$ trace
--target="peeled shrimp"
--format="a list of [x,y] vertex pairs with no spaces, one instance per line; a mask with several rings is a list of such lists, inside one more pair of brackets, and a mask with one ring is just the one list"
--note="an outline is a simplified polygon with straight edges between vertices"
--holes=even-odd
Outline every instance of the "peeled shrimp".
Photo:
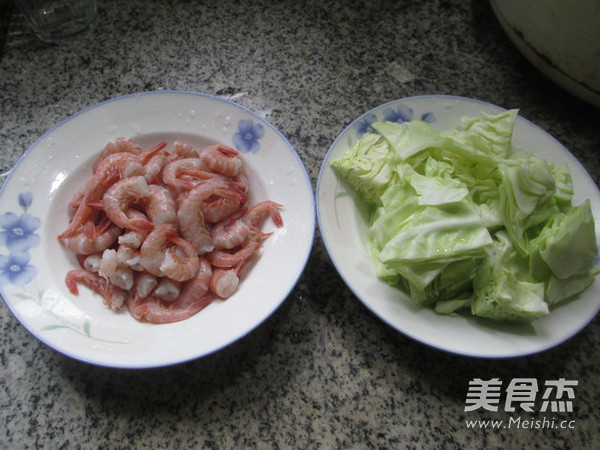
[[213,242],[216,248],[223,249],[232,249],[241,245],[249,239],[255,240],[262,239],[270,235],[261,232],[260,228],[267,217],[271,217],[274,223],[278,227],[283,226],[283,221],[278,209],[283,205],[270,201],[263,201],[246,210],[242,210],[228,219],[220,222],[213,228],[212,233]]
[[210,283],[210,290],[216,295],[221,298],[228,298],[236,291],[239,284],[239,271],[242,266],[241,265],[237,268],[228,269],[218,268],[214,268]]
[[[162,273],[173,280],[183,282],[195,277],[199,269],[199,258],[193,246],[185,240],[177,236],[173,233],[168,233],[168,240],[175,245],[168,249],[162,262],[159,268]],[[181,249],[182,255],[177,251]]]
[[163,170],[162,177],[164,183],[177,192],[192,189],[196,183],[192,181],[186,176],[193,175],[199,176],[201,175],[210,176],[210,172],[207,172],[207,168],[203,162],[197,158],[184,158],[180,159],[177,159],[167,164]]
[[166,324],[181,321],[189,318],[193,316],[210,304],[213,300],[213,295],[207,294],[197,299],[191,300],[186,304],[181,301],[183,294],[174,302],[167,304],[163,303],[155,295],[151,295],[145,298],[141,298],[137,296],[129,297],[127,304],[130,312],[134,318],[140,321],[158,324]]
[[63,239],[62,241],[66,248],[75,254],[88,255],[101,252],[108,248],[116,242],[122,231],[117,225],[110,225],[106,230],[97,236],[91,241],[82,229],[81,229],[71,236]]
[[233,268],[245,263],[248,258],[249,258],[261,248],[261,243],[254,241],[249,243],[242,248],[234,252],[229,252],[225,250],[214,250],[211,252],[206,254],[206,257],[213,266],[220,268]]
[[73,295],[78,295],[78,289],[77,284],[82,283],[95,292],[103,296],[105,304],[111,309],[117,311],[121,310],[128,298],[128,292],[111,284],[97,274],[88,271],[84,269],[76,269],[68,272],[65,281],[67,286]]
[[87,201],[94,201],[100,198],[112,184],[119,180],[131,177],[142,176],[146,173],[144,166],[154,155],[162,150],[167,145],[166,142],[162,142],[158,145],[138,154],[123,152],[110,154],[101,161],[94,173],[92,184],[87,191],[86,196]]
[[164,166],[167,156],[163,153],[156,153],[144,166],[144,176],[149,184],[157,182],[159,178],[161,172]]
[[[124,233],[118,238],[118,243],[121,245],[125,245],[137,249],[139,249],[146,238],[150,230],[129,230]],[[140,211],[132,209],[127,212],[127,217],[134,219],[146,220],[146,215]]]
[[168,323],[186,319],[204,308],[217,298],[226,299],[238,289],[241,271],[247,261],[261,248],[263,240],[271,234],[259,230],[269,216],[278,227],[283,225],[277,202],[262,202],[248,209],[249,182],[240,154],[226,145],[210,145],[199,150],[188,144],[176,140],[172,150],[165,151],[166,141],[144,151],[134,140],[119,138],[106,146],[94,165],[94,172],[83,188],[74,195],[69,204],[73,216],[67,228],[59,237],[67,249],[73,251],[83,270],[71,270],[66,277],[67,288],[77,295],[77,284],[83,284],[103,296],[105,304],[118,311],[126,303],[131,314],[138,320],[154,323]]
[[132,315],[138,320],[158,324],[170,323],[184,320],[196,314],[207,306],[213,301],[213,297],[209,291],[209,287],[212,274],[212,270],[211,266],[206,259],[200,258],[199,270],[193,279],[187,282],[177,299],[170,303],[166,303],[160,300],[157,296],[153,294],[145,298],[138,296],[130,297],[128,303],[128,307]]
[[151,274],[157,276],[162,276],[164,275],[160,269],[160,267],[164,259],[169,243],[169,234],[175,231],[174,227],[168,224],[164,224],[155,228],[146,238],[140,248],[140,263],[143,268]]
[[122,264],[115,249],[108,249],[103,252],[98,269],[98,274],[115,286],[127,290],[132,289],[134,282],[134,275],[132,270],[129,266]]
[[176,203],[168,189],[160,185],[150,185],[150,198],[147,209],[148,218],[155,226],[167,223],[171,224],[175,224],[177,220],[177,208]]
[[228,146],[218,144],[216,145],[208,146],[199,151],[199,156],[203,163],[211,170],[217,173],[230,177],[236,177],[242,166],[242,161],[239,157],[239,152]]
[[181,287],[180,283],[174,280],[165,277],[160,280],[155,290],[154,291],[154,295],[160,299],[161,301],[169,303],[175,301],[178,297],[181,291]]
[[127,208],[135,204],[141,203],[146,204],[150,201],[151,197],[150,189],[143,175],[123,179],[113,184],[103,197],[104,207],[106,214],[114,223],[123,228],[141,231],[146,230],[150,230],[154,227],[151,221],[143,219],[129,217],[126,212]]
[[131,153],[136,155],[142,152],[142,147],[133,140],[129,140],[123,137],[118,137],[114,142],[110,142],[106,145],[94,164],[93,168],[95,172],[100,164],[108,155],[116,153],[124,152]]
[[135,274],[135,295],[139,298],[144,298],[151,294],[153,290],[157,287],[158,283],[158,278],[146,272],[139,272]]
[[180,141],[175,141],[173,145],[173,154],[178,157],[185,158],[197,158],[198,156],[197,150],[190,144]]
[[210,232],[206,226],[202,211],[202,205],[204,201],[210,197],[215,196],[223,197],[227,198],[240,199],[240,193],[231,187],[228,183],[223,181],[211,183],[203,183],[196,186],[186,194],[181,203],[177,212],[177,220],[180,232],[183,238],[189,242],[194,248],[198,254],[203,254],[214,249]]

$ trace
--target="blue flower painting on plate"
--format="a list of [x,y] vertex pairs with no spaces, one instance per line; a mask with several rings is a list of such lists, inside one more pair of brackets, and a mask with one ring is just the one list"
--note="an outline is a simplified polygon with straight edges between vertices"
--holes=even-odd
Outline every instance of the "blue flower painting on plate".
[[247,119],[238,121],[238,130],[232,137],[233,142],[237,150],[243,153],[254,153],[258,151],[260,147],[259,140],[264,137],[265,131],[263,125],[259,123],[255,124],[249,119]]
[[0,244],[6,248],[7,253],[0,253],[0,285],[10,284],[15,285],[25,285],[34,279],[37,273],[36,267],[30,264],[29,250],[38,246],[41,240],[39,235],[35,231],[41,226],[41,220],[26,212],[34,199],[31,192],[19,193],[18,200],[19,206],[23,209],[23,213],[19,215],[12,212],[6,212],[0,215]]

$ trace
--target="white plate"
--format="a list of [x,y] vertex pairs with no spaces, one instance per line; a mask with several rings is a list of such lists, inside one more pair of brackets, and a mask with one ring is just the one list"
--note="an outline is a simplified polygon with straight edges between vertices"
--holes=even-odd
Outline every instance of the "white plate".
[[600,9],[596,0],[589,0],[573,2],[569,0],[491,0],[491,5],[498,21],[509,38],[526,59],[548,78],[574,95],[596,107],[600,107],[600,59],[598,55],[600,51]]
[[[448,96],[422,96],[397,100],[378,107],[361,116],[348,126],[335,141],[327,153],[320,171],[317,187],[317,212],[320,231],[327,250],[336,268],[348,286],[367,308],[395,329],[416,340],[436,348],[461,355],[496,358],[526,355],[550,348],[568,339],[588,324],[600,308],[600,283],[596,282],[580,298],[560,305],[548,315],[530,325],[515,325],[492,322],[472,317],[454,317],[436,314],[432,309],[420,307],[399,290],[377,279],[368,251],[366,215],[334,173],[330,164],[352,146],[374,120],[397,120],[426,119],[439,131],[458,126],[459,118],[465,115],[481,115],[481,111],[498,113],[503,108],[471,99]],[[595,184],[581,165],[560,143],[531,122],[519,117],[515,126],[513,144],[534,151],[536,155],[554,163],[567,163],[572,175],[574,186],[574,204],[590,197],[596,225],[596,232],[599,237],[600,194]]]
[[[0,279],[4,282],[0,289],[5,302],[16,317],[34,336],[57,351],[76,359],[99,365],[123,368],[147,368],[179,363],[209,354],[241,338],[265,320],[286,298],[302,273],[312,247],[315,229],[315,213],[313,192],[308,174],[298,154],[282,134],[264,119],[239,105],[220,98],[196,93],[176,91],[161,91],[129,95],[98,104],[70,117],[47,132],[32,146],[13,169],[0,194]],[[264,229],[275,233],[267,239],[257,260],[235,294],[225,301],[216,301],[188,320],[166,325],[155,325],[137,322],[127,311],[117,314],[107,309],[99,296],[82,287],[78,296],[71,295],[64,284],[65,273],[76,266],[74,258],[63,249],[55,237],[67,226],[68,216],[66,206],[73,193],[91,173],[93,162],[106,143],[120,136],[133,138],[146,148],[166,139],[170,144],[177,139],[199,146],[211,143],[221,143],[234,147],[240,136],[255,148],[242,148],[237,144],[249,173],[251,202],[271,200],[281,203],[284,226],[278,229],[268,220]],[[21,247],[14,236],[7,240],[8,228],[27,237],[28,247]],[[22,273],[21,283],[7,277],[8,273]]]

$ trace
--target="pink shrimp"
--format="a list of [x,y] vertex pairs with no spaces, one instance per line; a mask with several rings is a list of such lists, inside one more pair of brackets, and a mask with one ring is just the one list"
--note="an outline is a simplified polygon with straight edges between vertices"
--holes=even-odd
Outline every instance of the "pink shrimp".
[[140,154],[142,150],[141,146],[134,141],[133,140],[129,140],[123,137],[119,137],[113,142],[109,142],[104,148],[99,156],[96,160],[94,164],[94,171],[96,171],[101,162],[109,155],[111,154],[123,152],[131,153],[136,155]]
[[68,272],[65,279],[65,282],[68,288],[73,295],[78,295],[78,283],[84,284],[93,291],[103,296],[105,304],[111,309],[115,311],[121,310],[129,296],[127,291],[112,285],[99,275],[83,269],[76,269]]
[[[118,238],[118,242],[120,246],[124,245],[135,249],[139,249],[144,241],[148,235],[150,231],[148,230],[127,230]],[[130,219],[143,220],[147,219],[146,215],[140,211],[133,209],[127,210],[127,215]]]
[[138,295],[131,297],[128,302],[128,306],[131,313],[137,320],[158,324],[170,323],[184,320],[196,314],[210,304],[215,299],[209,292],[209,285],[212,274],[212,269],[209,263],[201,257],[199,269],[195,277],[186,283],[181,293],[175,301],[168,304],[163,303],[156,295],[151,295],[143,299]]
[[201,206],[205,221],[210,224],[215,224],[220,222],[240,210],[243,207],[244,201],[234,198],[224,197],[216,197],[218,198],[213,198],[206,201]]
[[79,230],[72,236],[62,239],[62,242],[65,247],[72,252],[77,254],[88,255],[101,252],[108,248],[115,243],[121,234],[122,230],[117,225],[110,225],[105,231],[98,235],[97,235],[93,241],[88,238],[83,230]]
[[164,275],[160,269],[160,267],[165,257],[165,253],[169,244],[169,234],[175,232],[174,226],[168,224],[164,224],[155,228],[146,238],[140,248],[140,263],[143,268],[151,274],[155,276],[162,276]]
[[117,225],[123,228],[140,231],[153,229],[153,225],[150,221],[143,219],[129,217],[126,212],[128,208],[134,204],[142,203],[147,205],[151,198],[151,193],[148,184],[143,176],[136,176],[123,179],[115,183],[106,193],[103,198],[104,210],[109,219]]
[[191,144],[180,141],[175,141],[173,145],[173,154],[180,158],[198,158],[198,152]]
[[155,226],[156,226],[166,223],[175,224],[177,220],[177,208],[176,203],[172,196],[170,191],[166,187],[159,185],[150,185],[150,199],[148,203],[147,212],[149,218]]
[[59,240],[69,237],[74,235],[77,231],[87,220],[93,212],[91,204],[100,200],[106,191],[116,181],[125,177],[137,175],[143,173],[143,168],[136,155],[121,152],[110,154],[101,161],[98,168],[93,177],[88,180],[84,189],[84,193],[79,202],[77,209],[66,230],[58,236]]
[[276,226],[279,227],[283,227],[283,221],[278,209],[284,206],[272,201],[264,201],[259,203],[258,203],[249,209],[243,220],[249,225],[253,227],[260,227],[266,218],[270,216]]
[[221,268],[233,268],[245,263],[247,259],[257,252],[261,247],[261,243],[256,241],[251,241],[237,251],[233,252],[217,249],[206,254],[206,257],[213,266]]
[[211,231],[212,241],[216,249],[232,249],[241,245],[248,239],[252,231],[251,227],[242,220],[247,211],[246,207],[237,211],[226,220],[222,220],[215,225]]
[[181,290],[181,283],[171,279],[167,277],[163,277],[159,282],[153,293],[155,296],[163,302],[170,303],[174,301],[179,297]]
[[167,145],[166,142],[162,142],[155,146],[138,154],[134,154],[125,152],[115,153],[106,156],[99,164],[92,179],[92,183],[87,192],[85,198],[88,202],[98,200],[112,184],[120,180],[130,177],[140,176],[145,174],[145,165],[152,157],[163,149]]
[[195,183],[185,176],[194,175],[208,174],[206,165],[199,159],[193,157],[191,158],[187,158],[177,159],[169,163],[164,167],[162,175],[163,182],[168,186],[178,192],[192,189],[194,187]]
[[263,233],[260,228],[267,217],[271,217],[276,226],[280,227],[283,226],[283,221],[278,209],[283,205],[270,201],[265,201],[255,205],[248,209],[241,210],[227,219],[216,224],[211,233],[213,242],[216,248],[223,249],[232,249],[243,244],[248,240],[263,240],[271,234],[269,233]]
[[146,272],[139,272],[135,274],[135,295],[140,298],[144,298],[151,294],[152,291],[157,287],[158,283],[158,278]]
[[[175,246],[168,249],[162,262],[159,269],[166,276],[176,281],[186,281],[194,277],[197,273],[199,269],[199,258],[193,246],[185,240],[179,237],[173,232],[169,232],[167,236],[169,240]],[[181,250],[181,256],[177,250]]]
[[144,298],[137,296],[129,297],[127,304],[130,312],[135,319],[142,322],[146,322],[156,324],[163,324],[172,323],[188,319],[196,314],[210,304],[214,299],[212,295],[208,294],[200,298],[190,302],[186,305],[180,304],[179,299],[172,303],[166,305],[157,297],[154,294]]
[[230,147],[218,144],[206,147],[199,151],[199,157],[209,169],[215,172],[230,177],[236,177],[242,166],[242,161],[237,151]]
[[209,197],[216,196],[240,199],[241,194],[225,181],[218,182],[203,183],[196,186],[185,195],[180,204],[177,214],[177,221],[179,226],[179,230],[183,238],[192,244],[198,254],[203,254],[210,251],[214,248],[212,241],[211,234],[206,225],[201,208],[204,201]]
[[131,268],[120,260],[117,250],[113,249],[108,249],[103,252],[98,269],[98,274],[115,286],[127,290],[132,289],[134,282],[134,274]]
[[239,273],[244,264],[237,267],[225,269],[226,268],[214,268],[210,283],[210,289],[214,294],[223,299],[228,298],[236,291],[239,284]]
[[156,153],[144,166],[144,176],[149,184],[155,183],[160,179],[160,174],[165,164],[167,156],[163,153]]

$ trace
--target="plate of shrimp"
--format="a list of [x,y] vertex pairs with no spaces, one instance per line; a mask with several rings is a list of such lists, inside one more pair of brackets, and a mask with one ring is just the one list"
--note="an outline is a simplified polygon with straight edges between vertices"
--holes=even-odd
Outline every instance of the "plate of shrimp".
[[158,91],[127,95],[96,104],[64,120],[40,137],[16,163],[0,192],[0,293],[14,316],[38,339],[66,356],[96,365],[123,368],[150,368],[180,363],[210,354],[245,336],[269,317],[288,296],[304,270],[314,239],[316,215],[311,181],[301,158],[283,134],[261,116],[229,100],[205,94],[182,91]]

